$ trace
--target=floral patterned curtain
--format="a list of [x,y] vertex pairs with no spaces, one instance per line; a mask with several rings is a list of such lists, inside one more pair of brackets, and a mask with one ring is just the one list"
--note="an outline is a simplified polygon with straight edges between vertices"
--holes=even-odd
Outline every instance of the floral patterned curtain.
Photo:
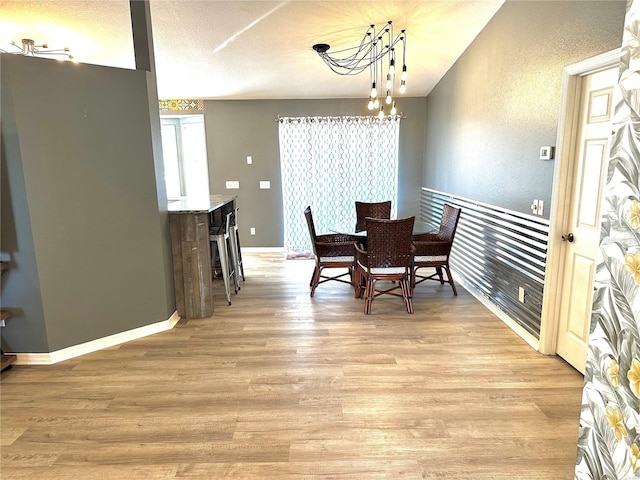
[[311,252],[311,242],[303,212],[307,205],[311,206],[317,234],[321,234],[336,230],[350,231],[355,225],[355,200],[372,202],[392,200],[392,217],[394,216],[397,202],[397,190],[399,117],[387,117],[383,119],[368,117],[287,117],[279,119],[279,139],[284,211],[284,229],[285,247],[288,252]]
[[620,99],[616,108],[603,206],[599,262],[596,269],[595,288],[582,406],[575,480],[609,479],[607,480],[640,479],[640,139],[639,131],[640,105],[640,2],[634,0],[627,5],[619,86]]

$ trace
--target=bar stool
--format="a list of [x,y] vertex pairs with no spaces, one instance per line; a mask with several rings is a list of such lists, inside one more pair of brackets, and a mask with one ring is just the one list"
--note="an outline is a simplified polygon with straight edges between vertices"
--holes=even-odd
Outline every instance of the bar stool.
[[239,273],[242,277],[242,281],[245,281],[245,277],[244,272],[242,259],[240,242],[238,216],[239,207],[235,207],[233,221],[231,226],[232,246],[233,252],[235,260],[236,277]]
[[228,304],[231,305],[230,288],[230,280],[233,280],[233,289],[237,295],[237,279],[235,273],[235,267],[233,264],[234,260],[230,255],[231,245],[229,232],[232,212],[225,217],[225,225],[224,232],[218,233],[222,226],[218,226],[216,230],[212,230],[209,235],[212,255],[212,267],[214,270],[218,258],[220,262],[221,274],[223,281]]
[[233,279],[235,292],[237,294],[240,289],[237,264],[238,264],[238,255],[236,247],[235,236],[233,231],[234,225],[234,218],[235,214],[233,210],[226,214],[225,221],[225,225],[226,245],[229,258],[229,263],[230,275]]

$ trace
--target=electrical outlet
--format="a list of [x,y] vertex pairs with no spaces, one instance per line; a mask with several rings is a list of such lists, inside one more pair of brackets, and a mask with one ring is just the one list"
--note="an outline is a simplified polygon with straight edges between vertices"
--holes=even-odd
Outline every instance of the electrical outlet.
[[250,230],[250,235],[256,235],[256,231],[255,227],[251,227]]
[[531,207],[532,212],[534,215],[538,214],[539,205],[539,201],[536,199],[534,199],[532,204]]
[[270,181],[260,181],[259,184],[259,188],[262,189],[270,189]]
[[226,189],[239,189],[239,181],[227,181],[225,182],[226,186]]
[[521,303],[525,303],[525,291],[523,287],[519,287],[518,295],[518,299]]
[[246,157],[246,160],[247,164],[250,164],[248,165],[252,164],[252,155],[251,157],[250,155]]

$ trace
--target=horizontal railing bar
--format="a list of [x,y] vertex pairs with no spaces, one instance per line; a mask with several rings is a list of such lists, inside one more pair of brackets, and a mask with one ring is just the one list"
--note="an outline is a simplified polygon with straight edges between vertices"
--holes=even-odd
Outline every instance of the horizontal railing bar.
[[543,218],[539,218],[516,211],[507,209],[471,199],[424,187],[422,187],[422,190],[431,194],[440,196],[444,198],[450,198],[462,202],[466,202],[477,207],[476,209],[485,208],[491,211],[498,209],[502,212],[516,217],[526,218],[530,220],[549,225],[549,221]]
[[[439,223],[444,203],[460,207],[462,211],[451,255],[451,267],[467,286],[472,287],[531,334],[539,337],[544,280],[546,272],[547,251],[550,221],[487,204],[429,189],[423,187],[420,201],[421,219],[431,223]],[[519,300],[519,288],[525,289],[525,303]]]

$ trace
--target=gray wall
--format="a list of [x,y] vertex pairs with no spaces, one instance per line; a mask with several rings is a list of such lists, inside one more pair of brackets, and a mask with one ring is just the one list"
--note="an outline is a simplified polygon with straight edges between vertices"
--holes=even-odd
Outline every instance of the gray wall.
[[[209,165],[210,187],[212,193],[224,193],[226,180],[240,180],[240,188],[237,192],[240,211],[240,223],[243,247],[283,247],[283,225],[278,130],[277,116],[311,116],[364,115],[370,113],[366,109],[366,98],[356,99],[309,100],[267,100],[205,101],[205,124]],[[402,98],[398,101],[399,109],[406,117],[401,122],[400,131],[398,216],[418,215],[424,144],[426,98]],[[259,180],[270,180],[271,190],[259,190]],[[256,227],[256,236],[249,236],[249,227]],[[253,165],[247,165],[246,160],[247,155],[253,156]]]
[[534,198],[545,201],[544,217],[549,218],[554,162],[538,160],[540,146],[555,145],[560,102],[562,69],[566,66],[607,51],[619,48],[621,44],[626,3],[622,1],[587,2],[508,1],[497,13],[467,50],[428,96],[426,150],[424,173],[424,186],[525,213],[531,213],[530,206]]
[[15,313],[2,331],[2,346],[6,351],[37,353],[49,352],[164,320],[170,317],[175,307],[166,253],[168,238],[166,214],[159,212],[155,178],[146,72],[126,70],[4,54],[2,58],[2,230],[0,239],[2,256],[10,260],[11,269],[2,277],[2,305]]

